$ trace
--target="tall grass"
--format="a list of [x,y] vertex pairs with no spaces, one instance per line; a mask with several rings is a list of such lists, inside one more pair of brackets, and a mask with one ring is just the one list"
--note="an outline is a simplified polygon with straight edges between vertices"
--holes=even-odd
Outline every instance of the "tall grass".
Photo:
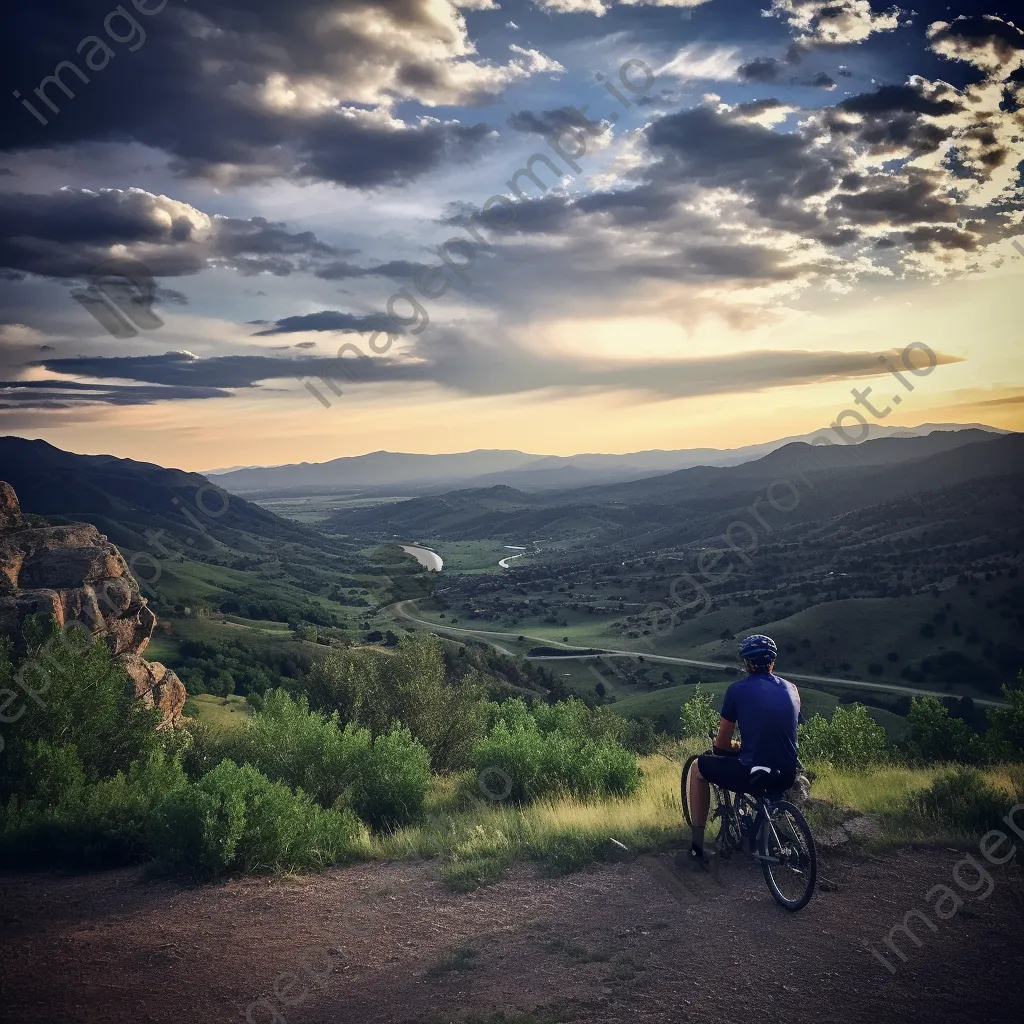
[[[444,817],[434,816],[432,825],[405,828],[373,839],[373,856],[388,859],[412,856],[445,858],[445,875],[454,886],[464,888],[497,878],[512,861],[519,859],[537,860],[554,871],[572,870],[620,849],[609,841],[614,838],[633,851],[656,849],[682,840],[683,831],[679,789],[680,764],[660,754],[640,758],[644,778],[636,792],[627,797],[606,796],[585,801],[571,795],[545,796],[525,806],[498,804],[451,811]],[[449,782],[442,804],[452,801],[452,789]]]
[[[538,861],[545,870],[558,873],[578,869],[589,863],[623,855],[612,839],[626,845],[630,854],[677,847],[689,838],[683,821],[679,790],[681,764],[689,754],[704,749],[700,741],[682,741],[664,753],[640,758],[643,779],[637,791],[629,797],[606,796],[584,800],[568,794],[541,798],[525,806],[480,803],[468,809],[464,804],[465,780],[454,776],[438,781],[427,800],[428,825],[412,826],[370,838],[368,855],[376,859],[439,858],[443,877],[456,889],[468,889],[500,879],[515,860]],[[935,814],[926,794],[945,791],[935,784],[956,770],[945,764],[926,768],[887,766],[863,772],[841,771],[824,766],[811,786],[815,799],[842,809],[873,815],[882,831],[872,844],[880,847],[910,841],[965,842],[971,831],[965,824]],[[988,791],[1005,799],[1007,809],[1012,804],[1022,769],[1011,764],[979,774]]]

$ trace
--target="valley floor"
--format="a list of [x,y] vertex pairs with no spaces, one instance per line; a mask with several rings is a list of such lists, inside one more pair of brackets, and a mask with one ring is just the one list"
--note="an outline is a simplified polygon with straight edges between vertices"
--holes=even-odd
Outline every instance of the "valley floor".
[[[826,883],[803,912],[791,916],[772,903],[758,871],[747,861],[725,863],[714,875],[682,875],[668,857],[645,857],[558,878],[539,877],[529,865],[518,865],[500,883],[469,893],[451,893],[425,864],[372,862],[303,879],[245,879],[199,888],[146,879],[138,868],[79,877],[0,875],[0,1019],[25,1024],[165,1024],[237,1024],[249,1017],[251,1024],[377,1024],[411,1022],[652,1022],[761,1020],[795,1022],[967,1022],[1006,1019],[1017,999],[1010,986],[1024,976],[1021,874],[993,867],[994,891],[983,902],[964,891],[978,880],[970,868],[961,868],[962,890],[952,878],[961,854],[948,850],[901,850],[881,858],[827,853],[821,867]],[[936,931],[918,917],[909,919],[922,945],[897,934],[905,964],[883,947],[884,936],[913,909],[928,911]],[[939,920],[923,899],[938,884],[954,888],[964,904],[950,920]],[[864,948],[865,941],[888,954],[899,970],[893,975]]]

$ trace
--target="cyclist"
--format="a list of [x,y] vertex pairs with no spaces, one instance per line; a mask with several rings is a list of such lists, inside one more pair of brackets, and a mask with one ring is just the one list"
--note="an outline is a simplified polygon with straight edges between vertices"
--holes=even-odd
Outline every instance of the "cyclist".
[[[780,792],[792,787],[797,773],[797,727],[800,716],[800,698],[795,685],[772,673],[778,652],[774,641],[765,635],[751,635],[742,640],[739,652],[747,672],[746,677],[731,684],[724,697],[718,733],[713,743],[713,754],[700,756],[691,772],[689,798],[692,834],[688,861],[695,866],[706,866],[708,859],[704,850],[704,834],[710,801],[709,782],[734,792],[749,792],[765,784]],[[742,745],[735,745],[732,738],[737,723],[741,729]]]

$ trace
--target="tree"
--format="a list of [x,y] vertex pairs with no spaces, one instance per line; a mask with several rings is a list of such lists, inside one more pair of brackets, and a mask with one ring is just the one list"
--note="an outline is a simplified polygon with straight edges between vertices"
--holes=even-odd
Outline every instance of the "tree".
[[599,681],[595,685],[595,691],[599,698],[604,698],[606,695],[606,688],[603,682]]
[[908,724],[908,737],[911,748],[915,755],[925,760],[950,761],[966,764],[973,764],[982,761],[982,743],[978,735],[961,719],[951,717],[945,707],[934,696],[913,697],[907,718]]
[[1024,756],[1024,670],[1018,674],[1015,684],[1007,684],[1001,689],[1010,706],[1006,708],[990,709],[988,713],[989,723],[988,738],[997,757],[1019,760]]
[[705,738],[709,732],[716,730],[719,722],[720,716],[714,705],[710,695],[699,682],[695,688],[693,696],[681,706],[681,725],[683,737]]
[[815,714],[799,731],[799,747],[801,758],[811,762],[827,762],[840,769],[862,770],[873,764],[886,762],[890,756],[890,749],[884,729],[872,719],[863,705],[856,703],[837,707],[830,720]]

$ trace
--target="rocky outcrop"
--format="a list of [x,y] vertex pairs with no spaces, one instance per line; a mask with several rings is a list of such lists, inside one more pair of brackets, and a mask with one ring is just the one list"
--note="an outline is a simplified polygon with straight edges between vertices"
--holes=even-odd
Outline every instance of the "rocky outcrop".
[[21,625],[30,614],[53,616],[62,627],[72,622],[81,623],[95,637],[103,639],[127,671],[142,702],[163,712],[162,726],[178,724],[187,692],[175,673],[158,663],[148,662],[141,657],[150,640],[156,620],[119,550],[92,526],[84,524],[65,526],[33,526],[24,521],[14,489],[0,480],[0,635],[11,638],[16,648],[25,643]]

